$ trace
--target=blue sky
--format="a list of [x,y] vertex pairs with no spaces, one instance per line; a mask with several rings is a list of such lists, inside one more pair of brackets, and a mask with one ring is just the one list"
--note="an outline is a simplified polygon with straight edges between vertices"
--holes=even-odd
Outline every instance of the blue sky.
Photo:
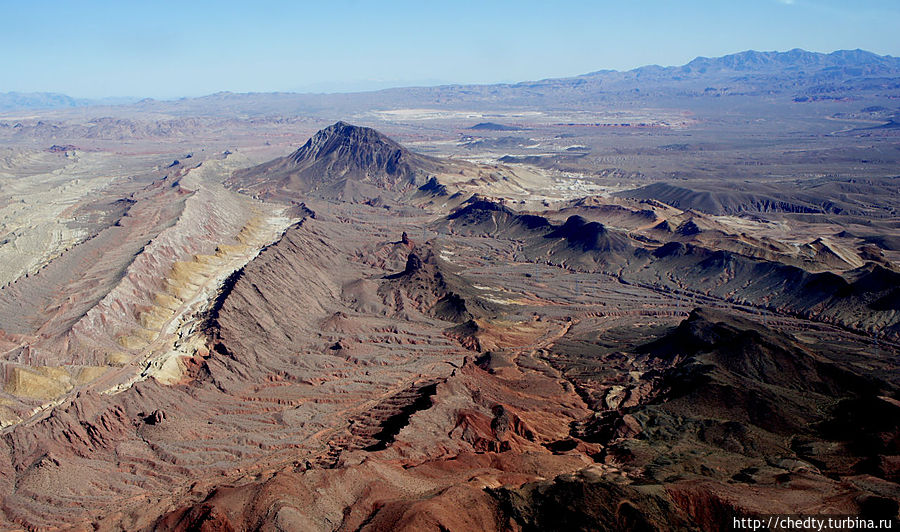
[[0,91],[52,91],[80,97],[128,96],[166,98],[201,95],[219,91],[342,91],[415,84],[507,82],[573,75],[609,68],[624,70],[647,64],[678,65],[699,55],[716,56],[748,49],[785,50],[797,47],[816,51],[861,48],[882,54],[900,55],[900,0],[743,0],[497,1],[454,0],[450,2],[366,0],[240,2],[90,1],[0,0]]

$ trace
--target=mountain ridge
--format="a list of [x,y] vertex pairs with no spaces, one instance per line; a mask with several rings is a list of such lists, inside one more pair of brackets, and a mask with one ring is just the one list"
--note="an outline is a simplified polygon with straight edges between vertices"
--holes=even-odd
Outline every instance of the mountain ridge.
[[[756,71],[779,66],[837,67],[846,66],[858,66],[862,65],[891,67],[895,69],[900,68],[900,58],[887,55],[882,56],[862,49],[848,50],[838,50],[829,53],[815,52],[795,48],[784,52],[776,51],[757,51],[752,49],[716,57],[698,56],[684,65],[663,67],[663,69],[675,69],[683,71],[690,71],[713,67],[738,71]],[[632,70],[640,70],[648,67],[639,67]]]
[[0,92],[0,112],[23,110],[46,110],[74,108],[96,106],[127,105],[137,102],[137,98],[123,97],[79,98],[62,93],[46,91],[23,92],[17,91]]
[[[851,50],[836,50],[829,53],[815,52],[795,48],[784,52],[747,50],[716,57],[699,56],[682,65],[646,65],[627,70],[602,69],[578,75],[522,81],[513,83],[449,84],[426,86],[403,86],[376,90],[340,93],[324,93],[277,91],[234,92],[221,91],[199,97],[165,100],[145,99],[135,104],[142,109],[167,108],[189,108],[207,103],[240,103],[275,97],[282,105],[298,98],[305,109],[317,109],[340,103],[352,105],[356,100],[378,100],[401,93],[419,98],[456,91],[475,91],[458,98],[478,101],[480,91],[526,90],[534,88],[565,87],[575,90],[595,89],[590,83],[598,80],[605,90],[614,89],[621,91],[628,89],[614,85],[639,82],[672,81],[681,83],[706,76],[737,74],[758,74],[783,72],[789,75],[800,75],[813,83],[844,78],[881,76],[900,77],[900,58],[859,49]],[[0,111],[47,108],[27,100],[18,103],[8,96],[25,93],[0,93]],[[109,105],[108,99],[75,99],[63,94],[51,93],[28,93],[49,95],[66,100],[54,107]],[[503,94],[493,94],[493,98],[504,98]]]

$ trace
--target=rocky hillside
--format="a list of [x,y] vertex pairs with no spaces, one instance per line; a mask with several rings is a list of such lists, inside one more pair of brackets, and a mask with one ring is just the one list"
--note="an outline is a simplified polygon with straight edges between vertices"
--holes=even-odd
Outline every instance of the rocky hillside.
[[412,152],[373,129],[338,122],[315,134],[309,141],[292,154],[237,172],[229,182],[235,188],[266,196],[284,197],[311,194],[322,197],[348,199],[390,193],[402,193],[424,184],[428,176],[446,171],[449,166],[446,162]]

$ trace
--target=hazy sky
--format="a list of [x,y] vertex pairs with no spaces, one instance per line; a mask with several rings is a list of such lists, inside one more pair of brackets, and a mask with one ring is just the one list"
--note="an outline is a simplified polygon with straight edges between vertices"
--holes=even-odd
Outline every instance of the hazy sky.
[[745,0],[493,1],[368,1],[364,0],[272,1],[85,1],[0,0],[0,91],[57,91],[80,97],[133,96],[165,98],[200,95],[220,91],[319,91],[356,90],[415,84],[508,82],[573,75],[609,68],[622,70],[648,64],[679,65],[699,55],[716,56],[748,49],[785,50],[797,47],[816,51],[861,48],[882,54],[900,55],[900,0]]

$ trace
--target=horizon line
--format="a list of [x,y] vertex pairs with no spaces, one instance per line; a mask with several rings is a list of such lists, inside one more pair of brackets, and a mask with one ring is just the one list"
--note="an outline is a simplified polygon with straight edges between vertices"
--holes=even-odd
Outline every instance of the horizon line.
[[[61,96],[82,103],[71,107],[111,106],[130,105],[143,102],[173,102],[211,97],[221,95],[251,96],[256,95],[282,95],[315,96],[369,94],[393,90],[429,88],[503,85],[508,86],[554,80],[565,80],[602,73],[626,73],[653,67],[665,69],[683,67],[697,60],[704,59],[720,59],[750,52],[764,54],[785,54],[796,51],[827,56],[842,52],[863,52],[884,59],[900,59],[900,55],[882,54],[861,48],[843,48],[825,52],[795,47],[787,50],[765,50],[747,49],[716,56],[699,55],[684,63],[664,65],[650,63],[623,70],[605,68],[563,76],[549,77],[511,81],[442,82],[433,84],[406,84],[402,81],[397,81],[397,85],[371,89],[353,90],[312,91],[284,89],[241,91],[225,89],[194,95],[187,95],[167,97],[111,95],[101,96],[73,96],[69,93],[53,90],[13,91],[0,92],[0,95],[18,95],[27,96],[32,95]],[[363,83],[367,80],[357,80],[342,82],[319,81],[312,84],[348,84]],[[123,100],[118,103],[104,103],[104,100]]]

